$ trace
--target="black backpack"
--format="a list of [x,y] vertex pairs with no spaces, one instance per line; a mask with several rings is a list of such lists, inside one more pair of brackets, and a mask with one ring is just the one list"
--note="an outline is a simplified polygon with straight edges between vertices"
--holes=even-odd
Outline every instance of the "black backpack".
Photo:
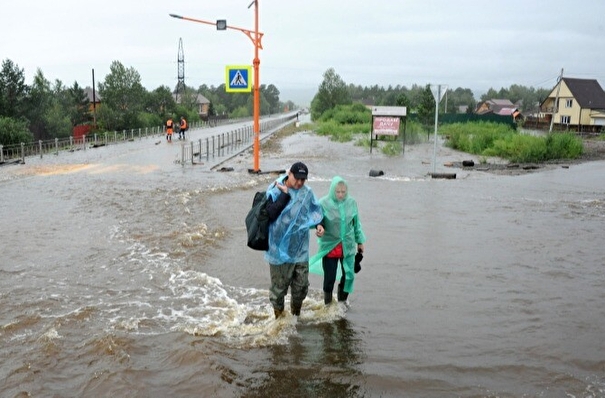
[[260,191],[255,193],[252,206],[247,215],[245,221],[247,232],[247,246],[255,250],[267,251],[269,247],[268,240],[270,220],[266,207],[269,200],[265,191]]

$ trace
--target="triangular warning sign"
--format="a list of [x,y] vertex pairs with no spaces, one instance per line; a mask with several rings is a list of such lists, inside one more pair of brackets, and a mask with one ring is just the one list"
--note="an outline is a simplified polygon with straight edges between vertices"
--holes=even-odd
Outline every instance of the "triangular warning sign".
[[430,85],[430,88],[435,101],[435,102],[439,103],[445,96],[445,92],[447,91],[448,86],[446,85]]

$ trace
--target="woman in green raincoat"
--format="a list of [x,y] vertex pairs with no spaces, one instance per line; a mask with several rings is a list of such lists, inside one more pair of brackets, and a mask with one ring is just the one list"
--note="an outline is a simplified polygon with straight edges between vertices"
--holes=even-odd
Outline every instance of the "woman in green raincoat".
[[346,301],[349,293],[353,292],[355,274],[354,270],[355,256],[358,252],[363,252],[366,238],[359,219],[357,202],[349,195],[347,182],[339,176],[335,176],[331,183],[329,194],[320,199],[324,217],[322,223],[325,231],[323,236],[318,239],[318,253],[310,259],[310,272],[324,276],[323,288],[324,294],[324,301],[326,305],[332,303],[332,295],[336,278],[340,276],[337,295],[338,301]]

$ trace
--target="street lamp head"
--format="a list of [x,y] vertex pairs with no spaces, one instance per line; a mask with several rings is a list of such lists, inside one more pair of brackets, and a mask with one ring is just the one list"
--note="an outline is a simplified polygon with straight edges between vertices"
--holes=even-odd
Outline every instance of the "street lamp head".
[[183,17],[179,15],[173,14],[169,14],[169,16],[175,18],[179,19],[183,19]]
[[227,24],[226,20],[222,19],[216,21],[216,26],[217,30],[226,30],[227,28]]

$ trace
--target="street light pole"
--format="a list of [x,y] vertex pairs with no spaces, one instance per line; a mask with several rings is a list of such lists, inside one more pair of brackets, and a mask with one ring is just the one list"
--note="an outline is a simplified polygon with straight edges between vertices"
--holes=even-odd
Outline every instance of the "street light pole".
[[[258,0],[253,0],[255,7],[255,40],[253,40],[255,47],[255,56],[253,62],[254,73],[253,114],[254,151],[254,167],[252,171],[257,173],[260,172],[260,163],[259,159],[260,147],[260,90],[259,86],[260,76],[260,69],[259,46],[262,48],[260,41],[262,36],[259,36],[258,5]],[[247,7],[249,8],[252,3]]]
[[240,31],[250,38],[255,48],[253,64],[254,72],[253,101],[253,109],[254,161],[253,169],[249,169],[249,172],[260,173],[260,162],[259,158],[260,146],[260,73],[260,66],[259,49],[262,49],[262,41],[263,33],[259,32],[258,5],[259,0],[253,0],[248,7],[255,5],[254,31],[234,26],[228,26],[225,20],[221,20],[216,22],[207,21],[186,17],[174,14],[169,14],[171,17],[214,26],[221,30],[226,29],[231,29]]

